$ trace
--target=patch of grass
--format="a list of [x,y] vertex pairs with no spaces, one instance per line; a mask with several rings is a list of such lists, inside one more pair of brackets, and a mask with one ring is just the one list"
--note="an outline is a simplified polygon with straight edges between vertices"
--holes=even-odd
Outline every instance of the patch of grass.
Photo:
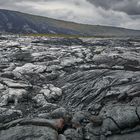
[[65,37],[68,38],[66,37],[70,38],[69,37],[73,38],[80,37],[84,37],[82,36],[77,35],[73,35],[59,34],[25,34],[23,35],[28,36],[41,37],[45,36],[48,37]]
[[27,36],[40,37],[56,37],[61,38],[59,37],[70,38],[113,38],[116,36],[88,36],[74,35],[60,34],[42,34],[36,33],[34,34],[22,34],[22,36]]

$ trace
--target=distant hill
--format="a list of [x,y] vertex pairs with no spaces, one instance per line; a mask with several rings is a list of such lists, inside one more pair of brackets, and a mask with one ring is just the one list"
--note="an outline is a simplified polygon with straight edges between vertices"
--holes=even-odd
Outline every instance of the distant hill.
[[140,31],[127,29],[114,27],[108,26],[91,25],[81,24],[59,20],[49,18],[45,17],[37,16],[29,14],[19,12],[15,11],[6,10],[0,9],[0,32],[16,33],[17,34],[21,33],[25,34],[27,33],[31,33],[48,34],[46,33],[53,34],[61,34],[76,35],[95,36],[140,36]]

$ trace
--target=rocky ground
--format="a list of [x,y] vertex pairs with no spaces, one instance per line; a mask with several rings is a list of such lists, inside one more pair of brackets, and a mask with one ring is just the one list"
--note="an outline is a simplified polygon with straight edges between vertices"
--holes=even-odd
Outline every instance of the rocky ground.
[[132,38],[61,38],[15,36],[8,35],[2,36],[1,34],[0,39],[0,140],[123,140],[139,140],[140,134],[140,39]]

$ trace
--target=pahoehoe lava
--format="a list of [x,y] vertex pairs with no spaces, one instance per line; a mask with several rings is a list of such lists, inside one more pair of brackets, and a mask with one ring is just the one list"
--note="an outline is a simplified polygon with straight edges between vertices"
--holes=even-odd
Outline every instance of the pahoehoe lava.
[[138,140],[140,136],[140,38],[76,38],[37,36],[2,35],[0,37],[0,140],[61,140]]

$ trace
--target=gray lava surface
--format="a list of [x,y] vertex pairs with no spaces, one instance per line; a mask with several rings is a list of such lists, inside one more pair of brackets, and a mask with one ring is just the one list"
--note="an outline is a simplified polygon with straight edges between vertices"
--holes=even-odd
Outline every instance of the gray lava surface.
[[123,140],[139,140],[140,136],[140,38],[75,38],[53,37],[42,37],[11,35],[1,35],[0,38],[0,140]]

